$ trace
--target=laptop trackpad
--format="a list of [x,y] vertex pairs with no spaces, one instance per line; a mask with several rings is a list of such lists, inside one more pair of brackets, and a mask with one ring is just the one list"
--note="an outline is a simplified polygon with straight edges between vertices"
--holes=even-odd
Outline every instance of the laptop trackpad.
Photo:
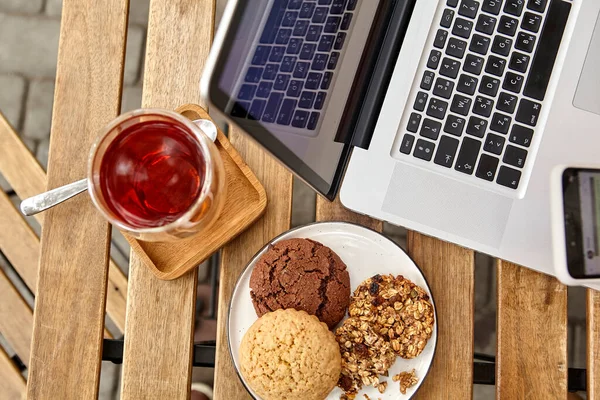
[[398,163],[395,168],[382,207],[383,211],[478,243],[499,249],[512,206],[513,200],[495,193],[430,172],[406,164]]
[[600,79],[598,79],[598,72],[600,69],[600,16],[597,22],[589,49],[573,103],[575,107],[591,112],[595,113],[600,115]]

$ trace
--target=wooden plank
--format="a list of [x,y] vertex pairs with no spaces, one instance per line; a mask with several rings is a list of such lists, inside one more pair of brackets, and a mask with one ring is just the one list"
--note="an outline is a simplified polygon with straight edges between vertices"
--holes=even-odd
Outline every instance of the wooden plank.
[[26,391],[26,384],[24,379],[8,355],[2,347],[0,347],[0,392],[5,399],[19,399],[23,397]]
[[215,400],[246,399],[251,398],[242,385],[235,371],[229,351],[227,337],[227,322],[229,305],[231,297],[237,278],[253,255],[272,238],[289,229],[291,220],[292,188],[292,175],[286,169],[240,131],[236,129],[231,129],[229,138],[232,143],[266,189],[268,201],[267,211],[262,218],[239,237],[223,248],[220,276],[216,361],[214,390]]
[[474,255],[473,251],[414,232],[408,232],[408,253],[423,272],[429,284],[435,301],[437,318],[438,339],[435,357],[430,371],[418,393],[418,399],[465,399],[472,398],[473,378],[474,298]]
[[29,362],[31,341],[31,337],[33,326],[33,312],[29,306],[2,270],[0,270],[0,332],[20,358],[26,366]]
[[355,213],[343,207],[338,196],[333,203],[318,195],[316,205],[316,221],[339,221],[350,222],[365,226],[374,230],[381,232],[383,228],[383,224],[381,221],[368,217],[368,216]]
[[589,289],[587,291],[587,390],[588,400],[600,400],[600,292]]
[[[130,268],[121,399],[157,398],[188,398],[190,391],[193,349],[193,333],[197,280],[197,268],[175,281],[159,281],[136,255],[131,253]],[[173,109],[187,103],[200,103],[198,87],[205,60],[208,54],[213,34],[215,5],[214,0],[153,0],[150,5],[143,97],[143,106]]]
[[[46,190],[46,174],[36,159],[29,151],[0,112],[0,171],[21,199],[30,197]],[[4,248],[5,254],[32,292],[35,292],[37,283],[39,247],[39,240],[33,231],[24,224],[16,224],[18,231],[10,232],[0,232],[0,242],[3,233],[6,239],[11,241],[10,247],[19,250],[14,250],[10,253],[24,262],[13,261]],[[111,260],[109,267],[109,279],[107,291],[106,309],[107,313],[120,332],[124,332],[126,304],[127,278],[118,266]],[[9,218],[15,223],[15,214],[5,217],[3,213],[7,212],[5,199],[0,198],[0,214],[4,218]],[[36,215],[37,219],[42,225],[44,212]],[[29,260],[35,256],[35,263]]]
[[563,399],[567,397],[567,291],[565,286],[561,284],[554,278],[510,263],[499,261],[497,275],[498,294],[496,380],[496,393],[498,399]]
[[[110,233],[108,224],[95,209],[88,196],[80,196],[46,212],[42,233],[40,264],[28,385],[28,396],[32,398],[95,398],[98,393],[108,271]],[[128,14],[128,0],[100,0],[92,2],[81,0],[66,0],[63,4],[50,148],[47,187],[52,188],[72,182],[86,176],[89,149],[99,130],[119,114]]]

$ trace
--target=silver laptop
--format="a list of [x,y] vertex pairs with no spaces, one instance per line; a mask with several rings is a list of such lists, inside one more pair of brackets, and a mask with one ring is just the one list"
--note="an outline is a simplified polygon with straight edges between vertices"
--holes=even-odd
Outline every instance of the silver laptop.
[[592,0],[230,0],[202,81],[202,92],[214,112],[218,112],[240,127],[316,190],[331,200],[339,191],[343,205],[353,210],[550,274],[553,270],[549,189],[551,169],[558,164],[590,164],[600,161],[600,1]]

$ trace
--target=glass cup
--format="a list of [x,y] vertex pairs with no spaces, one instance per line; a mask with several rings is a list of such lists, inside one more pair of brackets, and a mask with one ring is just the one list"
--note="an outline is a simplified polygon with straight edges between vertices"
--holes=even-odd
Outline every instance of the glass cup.
[[144,241],[171,241],[191,236],[211,226],[216,220],[222,210],[225,198],[225,174],[222,160],[215,144],[195,123],[175,112],[157,109],[142,109],[129,112],[118,117],[103,130],[90,151],[88,162],[88,189],[94,204],[110,223],[134,237]]

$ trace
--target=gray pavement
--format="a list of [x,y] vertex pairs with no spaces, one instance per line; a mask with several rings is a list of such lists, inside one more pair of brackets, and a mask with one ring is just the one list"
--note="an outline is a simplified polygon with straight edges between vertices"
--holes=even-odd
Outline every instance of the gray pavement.
[[[0,110],[20,134],[27,147],[34,153],[43,166],[47,165],[49,140],[62,0],[0,0]],[[476,271],[475,318],[475,351],[490,354],[495,354],[496,294],[496,268],[492,259],[478,254]],[[122,111],[140,108],[142,91],[141,80],[149,0],[131,0],[130,19],[125,68]],[[585,367],[585,292],[580,289],[569,289],[569,365],[577,367]],[[315,210],[314,206],[315,194],[302,183],[296,179],[293,201],[293,224],[297,226],[314,221]],[[100,399],[118,399],[118,382],[120,367],[103,363]],[[112,255],[126,272],[129,247],[121,235],[115,233],[113,237]],[[404,229],[385,224],[385,233],[402,246],[406,244],[406,233]],[[478,399],[494,398],[494,388],[476,386],[474,397]],[[0,253],[0,268],[10,272],[10,266]],[[0,187],[5,191],[10,191],[9,186],[0,174]],[[217,16],[221,14],[226,0],[219,0]],[[195,371],[195,376],[210,376],[210,371]],[[204,267],[200,275],[206,278],[208,269]],[[32,301],[32,296],[28,293],[26,297]]]

